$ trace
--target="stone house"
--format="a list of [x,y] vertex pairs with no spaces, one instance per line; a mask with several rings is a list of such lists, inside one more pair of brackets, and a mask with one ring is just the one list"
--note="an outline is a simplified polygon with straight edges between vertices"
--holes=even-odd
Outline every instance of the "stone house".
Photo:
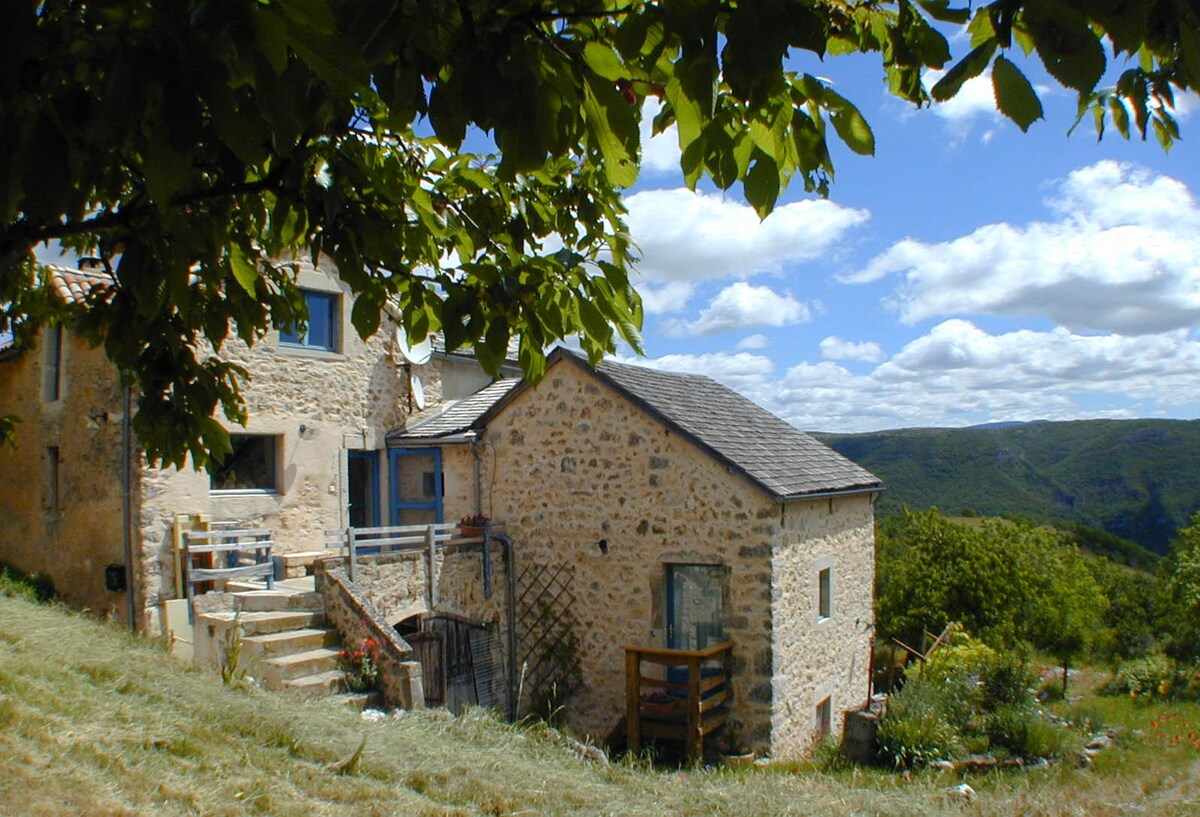
[[[68,604],[127,621],[146,632],[160,632],[162,601],[178,597],[173,540],[178,515],[272,529],[277,553],[323,549],[326,529],[389,523],[390,487],[384,436],[422,408],[472,393],[491,381],[470,356],[433,350],[416,364],[402,356],[394,316],[385,313],[379,332],[364,342],[350,324],[351,293],[332,271],[299,262],[298,280],[309,306],[310,326],[303,337],[275,331],[251,348],[231,337],[224,353],[252,374],[243,389],[250,417],[246,428],[230,423],[235,452],[219,473],[147,467],[125,423],[124,390],[103,352],[76,337],[69,326],[45,327],[32,349],[0,342],[0,414],[18,414],[15,450],[0,446],[0,561],[50,577]],[[92,289],[112,284],[103,270],[50,267],[51,284],[62,299],[83,303]],[[115,589],[113,570],[124,576],[128,590]]]
[[[578,673],[552,680],[574,686],[562,702],[569,725],[601,739],[616,733],[625,714],[625,645],[696,649],[723,640],[734,642],[731,715],[748,743],[779,756],[798,756],[845,711],[867,701],[873,628],[874,502],[881,485],[876,477],[712,379],[608,362],[593,370],[582,358],[560,348],[551,354],[545,379],[534,387],[520,381],[501,381],[433,416],[389,435],[388,443],[436,468],[460,489],[474,481],[473,497],[446,491],[447,506],[468,507],[473,503],[504,525],[516,549],[518,596],[532,593],[531,572],[552,573],[571,601],[551,614],[572,624],[568,646],[576,651]],[[453,571],[448,559],[440,577],[440,607],[485,621],[504,617],[504,593],[485,599],[471,581],[479,566]],[[517,621],[518,634],[529,632],[529,623]],[[523,645],[520,664],[533,660]],[[540,680],[524,678],[526,692]]]
[[[446,522],[480,511],[505,523],[503,543],[439,554],[432,572],[418,555],[376,560],[362,574],[364,593],[390,625],[409,626],[423,614],[495,626],[503,633],[509,690],[523,690],[522,712],[539,696],[559,704],[572,728],[602,739],[615,734],[625,713],[625,646],[695,649],[720,641],[733,642],[730,713],[749,744],[778,756],[801,755],[841,712],[867,699],[873,615],[875,477],[753,403],[708,378],[607,362],[595,369],[563,348],[551,353],[545,378],[534,387],[513,376],[493,382],[469,355],[447,354],[435,345],[427,357],[407,350],[392,314],[385,314],[378,334],[363,342],[349,325],[350,293],[330,271],[302,264],[299,278],[312,317],[306,337],[275,333],[251,349],[230,341],[225,352],[247,369],[248,427],[232,426],[236,454],[217,474],[147,468],[126,428],[123,389],[107,359],[62,327],[46,328],[34,349],[0,348],[0,414],[20,414],[16,450],[0,449],[0,560],[50,576],[69,604],[127,619],[146,632],[160,632],[162,602],[179,596],[172,530],[196,515],[272,529],[278,551],[305,552],[322,549],[327,529]],[[63,297],[79,299],[92,287],[107,285],[102,273],[55,268],[52,280]],[[558,626],[561,671],[539,669],[535,627],[545,619]],[[105,568],[128,565],[128,591],[109,589]],[[33,473],[34,491],[17,477]]]

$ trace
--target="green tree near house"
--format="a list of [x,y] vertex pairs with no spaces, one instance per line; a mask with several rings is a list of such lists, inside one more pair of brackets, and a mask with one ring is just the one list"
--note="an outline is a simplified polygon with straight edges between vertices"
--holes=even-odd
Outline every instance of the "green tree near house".
[[[73,319],[137,388],[136,430],[150,461],[202,466],[229,449],[228,434],[212,417],[218,408],[235,421],[246,417],[239,385],[248,374],[221,354],[230,335],[252,344],[274,326],[294,329],[308,317],[288,257],[327,255],[357,296],[352,322],[364,336],[376,330],[384,302],[398,304],[405,329],[415,340],[441,330],[450,349],[472,344],[486,370],[497,372],[509,337],[520,335],[520,363],[533,380],[544,372],[544,348],[554,339],[576,335],[593,362],[622,339],[637,348],[642,309],[628,276],[633,258],[619,194],[638,178],[641,102],[650,94],[664,100],[654,128],[677,126],[684,180],[692,187],[706,178],[722,190],[736,186],[764,218],[790,182],[824,195],[831,182],[830,133],[861,155],[874,152],[874,134],[858,110],[825,79],[789,68],[788,57],[872,54],[893,93],[917,106],[953,97],[967,80],[990,69],[998,109],[1024,130],[1042,116],[1041,102],[1017,63],[1035,55],[1053,78],[1078,96],[1080,118],[1171,145],[1179,132],[1170,108],[1175,94],[1200,84],[1200,24],[1194,4],[1163,0],[1121,3],[1086,0],[1001,0],[958,8],[946,0],[508,0],[7,0],[0,9],[0,330],[13,327],[26,343],[42,317],[29,305],[38,291],[33,248],[50,240],[99,259],[117,281],[74,316],[60,311],[48,319]],[[490,136],[499,157],[468,153],[472,132]],[[946,32],[969,40],[969,54],[952,63]],[[1111,58],[1127,65],[1112,88],[1099,85]],[[921,85],[922,69],[950,67],[931,89]]]
[[1064,682],[1071,661],[1094,644],[1108,603],[1079,549],[1063,543],[1060,535],[1050,528],[990,519],[981,525],[958,525],[932,509],[919,512],[906,511],[903,517],[882,527],[880,534],[876,612],[879,634],[917,646],[924,631],[940,630],[946,623],[957,622],[970,634],[1002,649],[1026,643],[1054,655],[1064,667]]
[[1167,649],[1172,656],[1183,661],[1194,661],[1200,657],[1200,512],[1193,517],[1189,526],[1182,529],[1172,542],[1170,552],[1162,565],[1162,582],[1158,605],[1161,621],[1168,638]]

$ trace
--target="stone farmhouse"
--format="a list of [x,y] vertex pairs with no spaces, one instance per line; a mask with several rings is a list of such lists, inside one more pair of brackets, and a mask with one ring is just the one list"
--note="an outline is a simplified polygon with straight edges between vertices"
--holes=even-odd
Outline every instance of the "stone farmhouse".
[[[279,335],[237,354],[253,378],[246,388],[250,425],[235,428],[236,454],[217,474],[145,468],[125,428],[122,389],[101,354],[72,338],[69,327],[45,329],[37,349],[0,351],[0,412],[21,414],[16,451],[0,450],[0,560],[49,575],[69,603],[122,618],[130,597],[137,627],[159,632],[163,603],[180,595],[173,538],[196,514],[272,530],[277,552],[323,551],[329,531],[443,523],[481,512],[493,520],[480,544],[391,553],[362,549],[351,582],[375,618],[398,630],[397,643],[421,663],[431,703],[503,700],[480,692],[479,667],[486,663],[512,703],[509,712],[559,708],[569,727],[595,737],[634,742],[686,717],[646,715],[654,698],[691,697],[679,707],[720,715],[748,745],[777,756],[798,756],[869,697],[874,571],[874,501],[882,486],[874,476],[712,379],[608,362],[595,369],[565,348],[552,352],[544,380],[532,386],[513,374],[493,383],[470,357],[434,350],[427,363],[404,358],[391,316],[365,343],[348,325],[350,293],[326,270],[306,268],[300,273],[312,320],[306,337]],[[477,649],[471,694],[455,693],[455,655],[472,658],[461,634],[471,628],[493,638],[487,657]],[[53,280],[65,298],[101,283],[95,273],[56,269]],[[123,565],[125,545],[135,554],[126,592],[107,589],[105,567]],[[343,558],[318,560],[317,569],[341,574]],[[432,630],[442,634],[437,655],[423,651]]]

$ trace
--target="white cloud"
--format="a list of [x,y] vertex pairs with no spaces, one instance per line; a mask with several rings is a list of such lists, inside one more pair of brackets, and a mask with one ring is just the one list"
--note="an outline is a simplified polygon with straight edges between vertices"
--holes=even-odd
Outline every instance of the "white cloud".
[[736,344],[736,349],[741,350],[750,350],[763,349],[769,347],[769,340],[765,335],[758,333],[747,336]]
[[876,342],[854,342],[845,340],[835,336],[830,336],[823,339],[820,343],[820,348],[823,358],[827,360],[858,360],[876,363],[882,360],[884,356],[882,348]]
[[801,361],[779,374],[765,356],[747,354],[671,355],[645,362],[661,369],[703,373],[735,389],[801,428],[845,432],[912,426],[956,426],[995,421],[1063,420],[1091,417],[1125,417],[1194,412],[1200,402],[1194,385],[1200,375],[1200,342],[1184,331],[1134,337],[1081,335],[1062,329],[1044,332],[1025,330],[992,335],[967,320],[946,320],[866,374],[856,374],[838,363]]
[[[963,123],[982,118],[996,120],[1000,115],[997,110],[990,72],[965,81],[955,96],[943,102],[934,102],[929,109],[939,117],[954,123]],[[926,88],[932,88],[945,74],[945,70],[927,70],[922,77]]]
[[1058,219],[1019,226],[1004,223],[987,225],[952,241],[930,244],[906,238],[842,280],[857,284],[899,273],[904,282],[888,302],[908,325],[933,317],[958,315],[1043,316],[1062,326],[1131,335],[1160,333],[1200,323],[1200,208],[1185,184],[1165,176],[1154,176],[1134,166],[1105,161],[1071,172],[1046,203]]
[[810,308],[790,295],[780,295],[768,287],[751,285],[745,282],[736,282],[721,290],[694,322],[677,320],[664,322],[664,330],[669,336],[678,337],[715,334],[724,331],[757,327],[779,327],[811,321]]
[[666,314],[683,311],[687,308],[688,302],[694,293],[695,285],[685,281],[674,281],[659,285],[640,283],[636,289],[642,298],[644,313],[649,314]]
[[652,282],[699,281],[723,278],[742,278],[761,273],[777,273],[789,264],[827,257],[851,228],[865,222],[869,216],[866,211],[843,207],[827,200],[807,200],[781,205],[764,221],[742,200],[678,188],[637,192],[626,199],[629,229],[643,257],[636,267],[641,279]]
[[706,375],[749,397],[773,374],[775,366],[769,357],[743,352],[730,353],[690,354],[670,354],[654,358],[632,357],[617,357],[620,362],[680,373]]
[[645,100],[642,107],[642,119],[640,127],[640,142],[642,149],[642,171],[658,174],[681,173],[680,166],[681,153],[678,144],[677,126],[672,125],[656,136],[652,132],[653,118],[659,113],[662,107],[661,101],[649,95]]

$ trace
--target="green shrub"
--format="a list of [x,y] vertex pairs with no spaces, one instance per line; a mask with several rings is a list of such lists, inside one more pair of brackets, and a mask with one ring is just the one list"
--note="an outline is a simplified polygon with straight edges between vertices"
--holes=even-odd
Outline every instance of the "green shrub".
[[53,582],[49,577],[39,573],[27,573],[0,560],[0,594],[11,597],[22,597],[34,602],[46,602],[55,599],[57,595]]
[[897,768],[912,768],[921,766],[937,759],[952,759],[963,752],[963,739],[959,728],[947,714],[957,715],[962,707],[953,700],[954,687],[937,681],[919,677],[910,680],[901,690],[890,697],[887,711],[880,723],[878,733],[879,753],[882,759]]
[[1016,653],[1005,652],[995,654],[981,674],[983,704],[986,711],[995,711],[1003,707],[1028,705],[1032,703],[1031,690],[1037,682],[1037,673],[1033,670],[1024,656]]
[[1154,653],[1144,657],[1124,663],[1103,690],[1105,694],[1116,695],[1127,695],[1132,698],[1154,699],[1171,697],[1186,684],[1187,677],[1171,659],[1160,653]]

